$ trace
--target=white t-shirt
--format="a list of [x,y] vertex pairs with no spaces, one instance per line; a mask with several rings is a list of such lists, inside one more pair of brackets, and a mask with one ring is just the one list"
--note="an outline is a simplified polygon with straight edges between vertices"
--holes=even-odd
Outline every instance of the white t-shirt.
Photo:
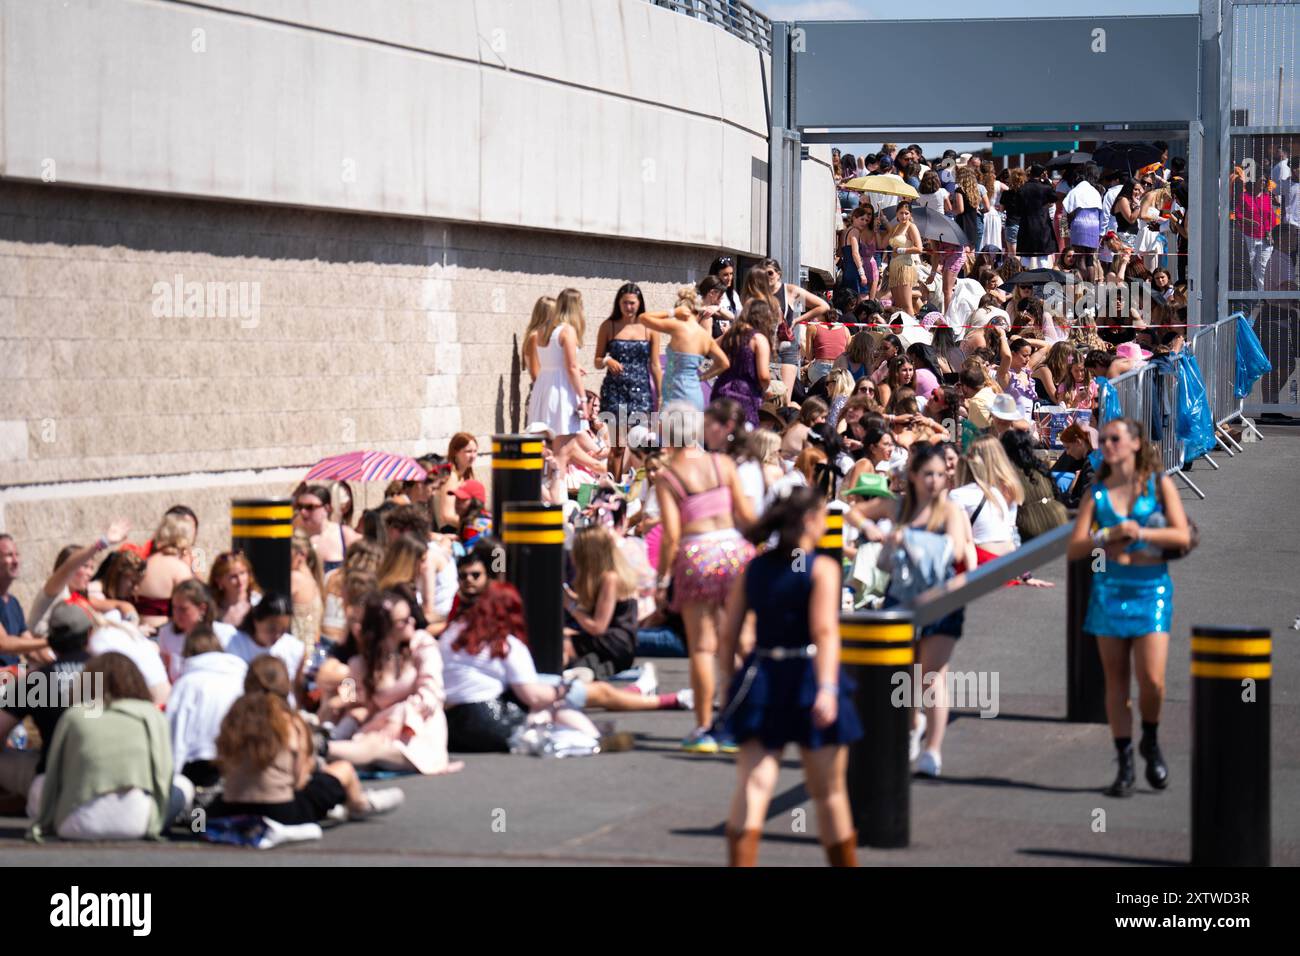
[[452,646],[464,629],[464,621],[454,621],[438,639],[444,662],[444,682],[447,706],[490,701],[499,698],[509,685],[538,683],[538,676],[528,647],[512,635],[507,637],[507,654],[505,658],[492,657],[490,647],[482,647],[478,654],[471,655],[463,650],[453,650]]
[[1288,161],[1284,160],[1273,165],[1271,172],[1271,179],[1278,184],[1291,179],[1291,175]]
[[944,214],[945,198],[945,191],[941,189],[929,194],[921,194],[919,199],[915,203],[920,206],[928,206],[941,215]]
[[1279,184],[1279,192],[1283,198],[1283,221],[1293,225],[1300,226],[1300,184],[1293,180],[1288,180]]
[[291,681],[296,679],[306,651],[305,645],[291,633],[285,633],[269,648],[262,647],[250,636],[242,631],[236,631],[225,646],[225,651],[238,657],[247,663],[264,654],[268,654],[281,660],[285,665]]
[[762,466],[756,461],[748,460],[737,464],[737,472],[742,487],[751,504],[756,517],[760,517],[765,508],[766,487]]
[[[161,655],[167,670],[169,680],[174,684],[179,678],[184,668],[184,652],[185,636],[176,631],[172,622],[168,621],[158,632],[157,640]],[[220,621],[213,621],[212,629],[224,651],[237,631],[234,626]]]
[[443,552],[439,546],[430,541],[429,550],[433,561],[432,553],[436,547],[445,559],[443,566],[436,572],[434,584],[434,611],[444,617],[449,614],[458,589],[458,574],[455,559]]
[[987,500],[978,485],[971,483],[955,489],[949,493],[950,499],[963,507],[970,517],[982,501],[986,501],[972,525],[974,544],[980,544],[1015,540],[1015,531],[1018,506],[1013,504],[1008,507],[1005,499],[997,488],[992,488],[992,494]]
[[88,649],[93,656],[111,652],[118,652],[129,658],[141,672],[147,687],[152,688],[170,681],[157,645],[148,639],[123,627],[110,624],[99,628],[91,634]]
[[[1263,291],[1290,291],[1295,288],[1296,278],[1290,255],[1279,254],[1275,251],[1270,257],[1264,272],[1263,281]],[[1287,288],[1288,283],[1291,288]]]
[[1063,206],[1063,211],[1067,214],[1079,209],[1106,208],[1102,197],[1093,185],[1085,180],[1077,184],[1066,196]]
[[[895,207],[899,202],[899,196],[870,192],[865,195],[870,197],[872,203],[878,211],[883,211]],[[892,172],[883,174],[883,175],[896,179],[900,182],[905,181],[898,175]]]

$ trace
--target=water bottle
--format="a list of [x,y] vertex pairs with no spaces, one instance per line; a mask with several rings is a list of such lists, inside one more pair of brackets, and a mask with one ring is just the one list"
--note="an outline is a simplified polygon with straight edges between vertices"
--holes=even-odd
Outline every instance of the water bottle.
[[8,746],[15,750],[26,750],[28,743],[28,734],[25,725],[20,722],[10,733],[8,739]]

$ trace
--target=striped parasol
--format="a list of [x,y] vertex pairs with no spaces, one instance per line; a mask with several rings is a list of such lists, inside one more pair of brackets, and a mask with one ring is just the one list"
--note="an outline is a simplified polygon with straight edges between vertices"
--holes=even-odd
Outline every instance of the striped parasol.
[[325,458],[313,466],[306,476],[305,481],[333,480],[352,481],[364,481],[421,480],[427,477],[427,470],[413,459],[408,456],[377,451],[356,451]]

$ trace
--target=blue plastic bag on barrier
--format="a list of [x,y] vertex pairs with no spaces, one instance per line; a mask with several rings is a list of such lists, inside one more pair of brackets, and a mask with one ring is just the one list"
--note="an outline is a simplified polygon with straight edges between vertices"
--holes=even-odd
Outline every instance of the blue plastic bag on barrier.
[[1259,340],[1247,320],[1239,315],[1237,320],[1236,363],[1234,386],[1234,394],[1239,399],[1247,397],[1258,379],[1272,370],[1272,364],[1266,356]]
[[[1098,415],[1096,425],[1098,433],[1106,423],[1114,419],[1124,417],[1117,390],[1105,377],[1098,376],[1095,380],[1098,387],[1097,400]],[[1099,448],[1089,453],[1089,461],[1095,471],[1102,465],[1102,455]]]
[[1199,366],[1194,355],[1184,349],[1179,355],[1178,399],[1179,403],[1176,427],[1176,432],[1184,447],[1184,466],[1215,448],[1214,419]]

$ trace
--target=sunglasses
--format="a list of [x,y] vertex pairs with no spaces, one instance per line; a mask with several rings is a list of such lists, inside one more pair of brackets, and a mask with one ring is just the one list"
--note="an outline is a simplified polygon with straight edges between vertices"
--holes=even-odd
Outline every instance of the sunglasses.
[[719,265],[724,267],[734,265],[732,257],[720,257],[719,261]]
[[1109,436],[1105,436],[1100,439],[1103,444],[1111,444],[1118,443],[1122,440],[1122,436],[1114,435]]
[[325,507],[324,504],[296,504],[293,506],[293,510],[300,513],[311,512]]

